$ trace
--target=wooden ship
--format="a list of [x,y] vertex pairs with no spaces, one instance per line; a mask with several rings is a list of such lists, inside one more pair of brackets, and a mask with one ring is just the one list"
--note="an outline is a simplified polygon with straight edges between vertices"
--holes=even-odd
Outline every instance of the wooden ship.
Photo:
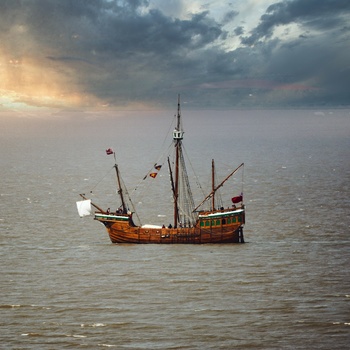
[[[113,155],[115,162],[114,166],[117,180],[117,190],[120,200],[120,205],[115,213],[108,209],[104,210],[83,194],[79,195],[84,199],[77,202],[78,213],[82,216],[93,214],[94,218],[105,226],[112,243],[153,244],[199,244],[216,243],[220,244],[233,243],[244,243],[243,229],[245,222],[245,209],[243,201],[243,193],[231,199],[228,207],[221,206],[217,209],[215,200],[217,191],[222,188],[226,181],[245,165],[241,163],[237,168],[228,174],[224,180],[217,184],[215,180],[215,169],[214,160],[212,160],[212,183],[210,191],[200,204],[195,206],[190,187],[183,154],[183,143],[184,132],[182,128],[179,95],[176,119],[176,125],[172,135],[175,158],[172,162],[167,158],[173,203],[173,223],[166,226],[135,224],[134,219],[136,212],[130,208],[135,208],[127,195],[127,191],[122,180],[115,153],[112,149],[106,150],[107,154]],[[210,206],[208,210],[200,209],[205,203]],[[157,172],[152,172],[148,176],[156,178]],[[155,164],[155,171],[161,168]],[[96,209],[92,214],[91,206]]]

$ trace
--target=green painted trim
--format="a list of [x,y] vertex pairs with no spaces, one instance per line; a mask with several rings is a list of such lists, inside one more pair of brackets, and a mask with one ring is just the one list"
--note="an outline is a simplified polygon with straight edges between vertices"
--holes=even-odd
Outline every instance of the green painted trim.
[[128,221],[129,219],[129,217],[121,216],[111,215],[95,214],[95,218],[100,219],[113,220],[124,221]]

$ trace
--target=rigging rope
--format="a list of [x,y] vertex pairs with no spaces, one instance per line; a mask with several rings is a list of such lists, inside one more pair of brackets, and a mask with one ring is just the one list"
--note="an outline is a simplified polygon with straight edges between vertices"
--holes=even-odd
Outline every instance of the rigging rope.
[[[169,153],[169,149],[172,148],[173,144],[171,142],[167,149],[163,152],[161,154],[158,158],[156,162],[153,164],[161,165],[162,167],[164,163],[166,158],[166,156],[164,155]],[[132,191],[132,194],[134,194],[139,187],[143,182],[145,180],[149,177],[150,173],[154,171],[154,165],[152,165],[152,166],[148,171],[146,175],[139,181]],[[164,145],[168,138],[168,136],[174,127],[176,115],[174,115],[173,120],[163,140],[162,144],[161,149],[164,149]]]
[[244,165],[242,168],[242,176],[241,185],[242,183],[241,190],[242,195],[243,197],[244,189]]
[[114,171],[114,165],[101,179],[101,180],[96,183],[95,186],[94,185],[90,191],[91,194],[95,188],[104,180],[107,176],[108,175],[110,174],[113,169]]
[[186,149],[182,143],[182,148],[186,157],[188,164],[189,164],[192,171],[194,175],[196,182],[197,188],[199,188],[202,193],[203,197],[206,194],[201,185],[199,181],[199,178],[196,173],[188,155]]

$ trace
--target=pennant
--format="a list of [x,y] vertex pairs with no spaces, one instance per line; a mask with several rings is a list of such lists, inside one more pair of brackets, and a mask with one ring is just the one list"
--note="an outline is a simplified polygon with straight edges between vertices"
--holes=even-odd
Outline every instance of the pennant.
[[106,148],[106,154],[109,155],[113,154],[114,152],[112,148],[108,148],[107,150]]
[[239,196],[234,197],[231,199],[234,204],[238,203],[243,201],[243,196],[241,195]]
[[162,165],[159,165],[155,164],[154,168],[158,171],[161,169]]
[[157,173],[155,172],[153,172],[149,174],[150,177],[155,178],[157,175]]

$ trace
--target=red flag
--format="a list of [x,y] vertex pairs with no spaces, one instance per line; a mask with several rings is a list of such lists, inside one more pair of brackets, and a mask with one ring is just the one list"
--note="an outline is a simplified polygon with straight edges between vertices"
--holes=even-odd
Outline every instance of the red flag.
[[112,148],[108,148],[106,151],[106,154],[109,155],[113,154],[114,152]]
[[151,172],[149,176],[153,178],[155,178],[157,175],[157,173],[153,172],[152,174]]
[[233,203],[238,203],[243,201],[243,196],[241,195],[239,196],[234,197],[231,199]]

